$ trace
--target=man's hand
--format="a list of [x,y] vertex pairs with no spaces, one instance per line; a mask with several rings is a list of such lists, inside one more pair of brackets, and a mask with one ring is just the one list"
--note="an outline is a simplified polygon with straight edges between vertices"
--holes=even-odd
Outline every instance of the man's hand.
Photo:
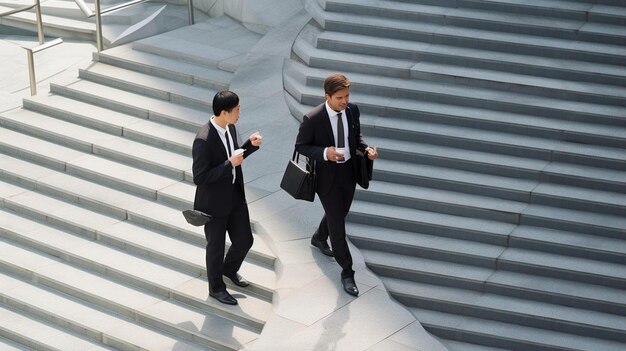
[[243,152],[232,156],[228,159],[231,163],[232,167],[234,168],[241,165],[242,164],[244,160],[244,156]]
[[262,137],[261,135],[258,131],[250,135],[249,139],[252,145],[259,148],[262,143]]
[[368,147],[364,150],[368,153],[368,158],[371,160],[375,160],[378,156],[377,149],[376,147]]
[[326,155],[327,160],[333,162],[339,162],[344,160],[344,155],[336,150],[335,147],[332,146],[327,148]]

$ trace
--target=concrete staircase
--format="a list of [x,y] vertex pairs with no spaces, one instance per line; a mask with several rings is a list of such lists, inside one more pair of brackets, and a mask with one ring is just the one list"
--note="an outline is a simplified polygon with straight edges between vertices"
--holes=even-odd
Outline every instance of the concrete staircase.
[[293,44],[292,60],[285,63],[284,82],[288,104],[297,119],[322,100],[322,80],[331,71],[345,72],[352,80],[352,98],[361,108],[361,129],[368,143],[379,147],[381,158],[375,162],[374,181],[366,192],[359,188],[349,216],[350,240],[360,248],[369,267],[380,276],[393,296],[412,310],[425,328],[445,341],[451,350],[626,350],[626,45],[626,1],[396,0],[308,0],[307,9],[314,18]]
[[[235,307],[223,305],[208,296],[204,258],[205,240],[203,230],[186,223],[179,210],[191,207],[195,188],[191,182],[191,146],[196,130],[211,117],[210,102],[216,90],[227,88],[238,62],[260,37],[224,17],[95,54],[93,64],[79,71],[78,76],[52,83],[50,94],[26,98],[22,109],[0,113],[0,316],[0,350],[236,350],[253,345],[271,312],[271,301],[275,285],[274,254],[256,234],[254,246],[242,268],[242,273],[253,281],[249,288],[228,287],[241,303]],[[230,45],[221,40],[226,34],[241,37],[241,46]]]

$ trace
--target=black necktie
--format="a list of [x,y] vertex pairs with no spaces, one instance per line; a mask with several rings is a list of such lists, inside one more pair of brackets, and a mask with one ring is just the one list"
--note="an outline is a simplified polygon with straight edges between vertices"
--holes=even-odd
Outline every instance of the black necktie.
[[344,148],[345,146],[344,128],[342,120],[342,114],[338,112],[337,117],[337,147],[340,148]]
[[229,139],[229,135],[228,130],[226,130],[225,135],[226,142],[227,146],[227,154],[230,159],[231,156],[231,147]]

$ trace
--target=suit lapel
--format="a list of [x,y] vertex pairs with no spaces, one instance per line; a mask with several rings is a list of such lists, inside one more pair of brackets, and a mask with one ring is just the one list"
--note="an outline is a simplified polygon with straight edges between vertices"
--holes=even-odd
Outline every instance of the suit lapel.
[[223,155],[227,160],[228,156],[228,155],[225,147],[220,135],[218,131],[212,123],[209,123],[210,127],[209,132],[210,139],[214,141],[212,142],[222,151]]
[[354,122],[352,112],[350,108],[350,105],[348,105],[345,110],[346,117],[347,121],[348,131],[348,136],[349,146],[350,150],[354,150],[355,148]]

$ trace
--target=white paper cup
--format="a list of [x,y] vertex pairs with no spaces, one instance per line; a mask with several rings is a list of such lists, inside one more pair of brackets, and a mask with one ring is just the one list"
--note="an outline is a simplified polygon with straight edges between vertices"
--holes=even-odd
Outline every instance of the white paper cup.
[[244,153],[245,149],[243,149],[239,148],[239,149],[234,150],[234,155],[238,155]]
[[343,156],[344,154],[345,156],[345,148],[335,148],[335,151]]

